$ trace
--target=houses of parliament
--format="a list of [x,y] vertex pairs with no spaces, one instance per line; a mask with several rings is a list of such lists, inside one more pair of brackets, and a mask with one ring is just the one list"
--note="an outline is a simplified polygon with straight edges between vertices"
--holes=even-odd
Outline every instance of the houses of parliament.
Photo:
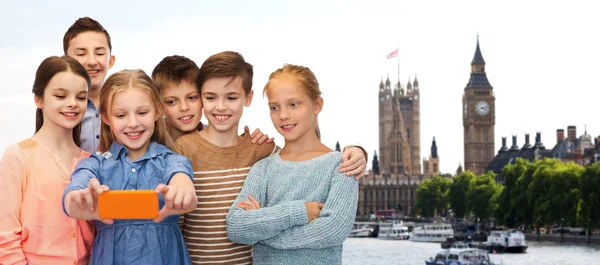
[[[435,137],[432,140],[428,158],[421,160],[420,113],[420,90],[419,83],[416,77],[404,86],[398,81],[393,84],[388,77],[385,81],[381,80],[378,91],[379,149],[373,156],[371,172],[360,180],[359,187],[359,200],[357,212],[357,217],[365,216],[382,211],[409,215],[416,204],[416,190],[420,183],[436,175],[440,175],[439,167],[440,163]],[[487,78],[485,70],[485,63],[477,40],[476,50],[472,61],[470,78],[464,90],[463,99],[463,116],[465,163],[465,170],[470,170],[477,174],[482,174],[494,156],[495,99],[493,89]],[[458,166],[457,174],[461,173],[462,167]],[[442,176],[451,177],[450,173]]]

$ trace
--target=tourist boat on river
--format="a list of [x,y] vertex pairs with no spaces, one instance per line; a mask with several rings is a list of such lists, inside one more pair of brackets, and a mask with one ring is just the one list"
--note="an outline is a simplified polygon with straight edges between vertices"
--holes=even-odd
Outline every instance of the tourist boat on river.
[[445,241],[449,237],[453,237],[454,233],[451,225],[442,223],[436,224],[427,224],[420,226],[416,226],[411,233],[409,240],[417,242],[435,242],[440,243]]
[[375,230],[367,225],[361,224],[362,225],[356,224],[354,224],[353,228],[350,233],[349,236],[350,237],[369,237],[373,236],[374,231]]
[[379,223],[379,229],[378,238],[383,239],[409,239],[410,235],[408,227],[404,226],[402,221],[395,221],[391,222]]
[[479,249],[464,247],[459,247],[455,248],[452,248],[439,251],[435,257],[436,258],[431,257],[430,259],[425,261],[425,265],[494,265],[490,259],[487,251]]
[[499,253],[506,252],[519,253],[523,253],[527,250],[528,246],[525,236],[521,231],[515,230],[508,230],[504,231],[492,231],[487,238],[487,242],[478,245],[478,248],[488,250],[489,253],[495,252]]

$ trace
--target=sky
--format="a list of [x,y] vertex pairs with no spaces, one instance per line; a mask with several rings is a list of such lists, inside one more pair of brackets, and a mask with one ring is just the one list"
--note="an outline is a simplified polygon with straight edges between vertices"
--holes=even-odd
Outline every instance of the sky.
[[338,140],[341,145],[359,144],[368,150],[371,158],[378,149],[378,88],[382,78],[398,79],[397,59],[385,59],[388,53],[399,47],[400,80],[405,85],[417,75],[421,91],[421,157],[430,156],[431,139],[436,138],[442,173],[453,173],[463,160],[462,95],[470,75],[470,64],[474,54],[478,35],[488,77],[496,97],[495,151],[501,147],[501,136],[517,135],[520,147],[524,144],[524,134],[542,133],[542,143],[551,148],[556,142],[556,129],[576,125],[578,137],[587,125],[587,132],[596,138],[600,133],[600,125],[597,121],[600,51],[600,19],[593,1],[405,1],[333,1],[329,0],[281,1],[223,1],[13,1],[3,2],[0,12],[0,115],[0,153],[9,145],[30,137],[34,132],[35,110],[31,89],[36,70],[42,60],[49,56],[63,54],[62,39],[66,30],[79,17],[88,16],[98,20],[110,33],[116,62],[109,74],[120,70],[139,68],[149,73],[164,56],[185,55],[200,65],[210,55],[227,50],[239,51],[254,67],[254,101],[246,110],[240,124],[260,129],[274,138],[278,145],[285,144],[271,123],[262,90],[270,73],[286,63],[304,65],[313,70],[319,80],[325,104],[319,120],[323,143],[333,148]]

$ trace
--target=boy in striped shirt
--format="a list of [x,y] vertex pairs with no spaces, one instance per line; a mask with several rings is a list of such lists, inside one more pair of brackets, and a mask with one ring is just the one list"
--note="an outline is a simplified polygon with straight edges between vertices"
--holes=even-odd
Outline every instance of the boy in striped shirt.
[[[186,214],[183,223],[183,232],[193,264],[252,264],[252,246],[234,243],[228,240],[225,219],[230,207],[240,192],[250,167],[259,160],[268,156],[279,148],[273,143],[253,144],[248,132],[241,136],[237,134],[240,120],[244,107],[250,107],[253,95],[252,86],[253,68],[239,53],[228,51],[212,55],[203,64],[197,77],[196,85],[200,90],[200,95],[205,115],[208,121],[208,127],[200,131],[193,131],[176,138],[173,150],[188,157],[192,161],[198,204],[196,210]],[[344,156],[346,160],[342,167],[346,169],[348,175],[362,174],[366,164],[366,156],[361,148],[348,148]]]

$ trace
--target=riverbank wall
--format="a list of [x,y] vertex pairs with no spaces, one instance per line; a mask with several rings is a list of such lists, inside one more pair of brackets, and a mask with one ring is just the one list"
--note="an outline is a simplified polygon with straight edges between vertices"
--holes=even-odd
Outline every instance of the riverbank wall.
[[[581,236],[569,235],[565,234],[562,239],[560,234],[539,234],[539,241],[557,242],[558,243],[562,242],[565,243],[570,243],[587,244],[588,240],[587,236]],[[589,244],[596,244],[600,245],[600,236],[591,236]],[[526,234],[526,238],[529,242],[533,242],[538,240],[536,234]]]

